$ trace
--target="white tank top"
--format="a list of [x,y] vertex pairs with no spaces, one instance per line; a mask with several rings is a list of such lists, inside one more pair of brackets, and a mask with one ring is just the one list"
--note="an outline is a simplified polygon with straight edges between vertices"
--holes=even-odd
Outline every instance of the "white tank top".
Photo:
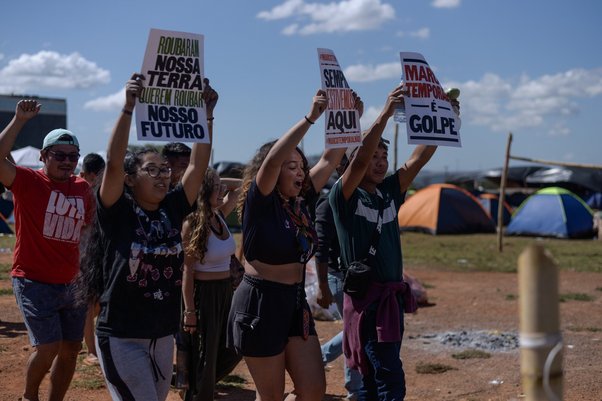
[[215,236],[215,235],[211,230],[207,242],[207,251],[204,258],[204,263],[202,264],[197,260],[193,266],[193,271],[204,272],[220,272],[229,271],[231,256],[236,252],[236,243],[225,222],[220,216],[220,218],[222,225],[228,233],[228,237],[223,240]]

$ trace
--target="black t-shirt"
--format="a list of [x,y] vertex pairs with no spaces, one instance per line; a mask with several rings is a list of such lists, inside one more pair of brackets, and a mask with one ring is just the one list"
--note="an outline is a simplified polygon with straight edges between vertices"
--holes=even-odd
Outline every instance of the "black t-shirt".
[[183,263],[184,255],[181,236],[182,221],[191,209],[182,186],[178,186],[169,192],[156,211],[143,211],[128,194],[124,194],[111,208],[104,208],[98,200],[97,214],[101,230],[101,242],[104,248],[103,272],[104,290],[99,298],[101,309],[97,322],[97,335],[102,335],[126,338],[158,338],[173,334],[178,330],[180,310]]
[[316,261],[320,263],[328,263],[329,270],[340,271],[339,261],[340,253],[340,248],[337,236],[336,228],[332,211],[327,194],[321,196],[318,200],[315,209],[315,226],[318,238],[318,244],[315,256]]
[[[243,231],[243,247],[245,259],[249,261],[257,260],[261,262],[275,265],[299,262],[304,263],[308,261],[316,250],[312,243],[307,247],[300,246],[299,233],[296,225],[282,205],[282,200],[275,189],[266,196],[262,195],[254,179],[249,189],[245,200],[242,227]],[[307,220],[312,220],[303,201],[301,211]]]

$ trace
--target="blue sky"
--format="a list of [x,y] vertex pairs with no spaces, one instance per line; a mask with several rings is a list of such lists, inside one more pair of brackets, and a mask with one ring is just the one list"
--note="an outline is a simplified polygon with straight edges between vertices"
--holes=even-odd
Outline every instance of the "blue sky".
[[[400,75],[399,51],[422,52],[443,85],[461,88],[463,148],[439,148],[427,170],[476,170],[502,166],[508,132],[513,131],[512,155],[542,159],[601,164],[602,56],[601,2],[597,0],[560,1],[556,0],[395,0],[316,0],[122,1],[35,1],[24,2],[10,1],[3,5],[0,33],[0,92],[67,98],[69,127],[80,139],[82,153],[105,149],[110,131],[123,103],[122,87],[131,74],[140,70],[150,28],[205,34],[205,73],[220,96],[215,115],[214,161],[248,161],[260,144],[278,137],[308,112],[312,96],[320,85],[316,48],[332,48],[349,82],[365,102],[366,111],[361,123],[364,129],[371,124]],[[323,151],[323,118],[311,128],[302,146],[310,156]],[[402,127],[399,138],[399,163],[403,163],[412,151]],[[383,136],[392,140],[394,126],[391,122]]]

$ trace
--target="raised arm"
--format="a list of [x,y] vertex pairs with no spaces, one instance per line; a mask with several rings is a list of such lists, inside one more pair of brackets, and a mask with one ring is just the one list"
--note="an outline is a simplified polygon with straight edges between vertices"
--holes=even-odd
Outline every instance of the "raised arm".
[[[428,163],[437,149],[437,146],[417,145],[407,161],[400,167],[396,173],[398,176],[401,192],[405,192],[409,187],[422,168]],[[459,116],[460,112],[460,103],[456,98],[451,100],[453,111]]]
[[395,109],[403,104],[403,86],[400,85],[388,94],[387,100],[383,109],[373,124],[366,132],[362,146],[358,148],[355,155],[350,162],[349,166],[342,177],[342,187],[344,199],[348,200],[361,182],[372,158],[389,118],[393,115]]
[[[324,151],[319,161],[310,171],[311,182],[313,183],[314,188],[317,194],[323,187],[339,164],[347,148],[331,148]],[[354,101],[354,107],[358,111],[360,119],[363,114],[364,108],[363,100],[352,90],[352,94]]]
[[36,100],[30,99],[28,100],[22,100],[17,103],[14,117],[0,134],[0,181],[4,186],[9,187],[12,185],[16,174],[16,166],[7,160],[14,145],[16,138],[23,127],[28,121],[39,113],[41,106]]
[[108,143],[106,165],[100,189],[100,199],[104,207],[109,207],[116,203],[124,189],[124,182],[125,176],[124,163],[128,142],[133,110],[136,103],[136,98],[140,93],[143,87],[142,82],[144,78],[143,74],[134,73],[131,78],[127,81],[125,89],[125,102],[114,127]]
[[303,137],[307,132],[309,128],[322,114],[326,108],[327,104],[326,92],[319,89],[313,98],[312,105],[309,114],[305,116],[279,139],[270,150],[259,170],[256,178],[258,188],[262,194],[266,195],[272,192],[275,188],[282,165],[288,156],[300,142]]
[[[194,257],[185,252],[183,268],[182,295],[184,306],[183,320],[184,326],[184,331],[191,332],[191,333],[196,331],[196,307],[194,301],[194,274],[193,267],[196,260]],[[183,225],[182,230],[182,240],[184,249],[187,249],[191,233],[190,221],[186,220]]]
[[189,164],[182,177],[182,184],[188,200],[191,205],[196,201],[210,158],[213,134],[213,112],[218,100],[218,94],[209,84],[209,80],[205,78],[205,85],[203,93],[203,98],[205,101],[208,127],[209,143],[195,143],[192,148]]
[[228,193],[225,195],[224,202],[219,208],[223,215],[227,216],[235,209],[236,205],[240,192],[242,181],[241,179],[233,178],[222,178],[221,181],[222,185],[226,185]]

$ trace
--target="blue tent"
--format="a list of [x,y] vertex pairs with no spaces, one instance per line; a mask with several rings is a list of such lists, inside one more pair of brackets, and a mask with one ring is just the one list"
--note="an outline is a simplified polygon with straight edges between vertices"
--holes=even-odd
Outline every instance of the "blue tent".
[[593,212],[578,196],[565,189],[557,187],[550,187],[538,191],[523,202],[513,215],[511,221],[506,230],[506,234],[511,235],[538,236],[565,238],[582,238],[593,237]]
[[594,192],[588,197],[587,198],[586,202],[590,208],[598,210],[602,210],[602,192]]

